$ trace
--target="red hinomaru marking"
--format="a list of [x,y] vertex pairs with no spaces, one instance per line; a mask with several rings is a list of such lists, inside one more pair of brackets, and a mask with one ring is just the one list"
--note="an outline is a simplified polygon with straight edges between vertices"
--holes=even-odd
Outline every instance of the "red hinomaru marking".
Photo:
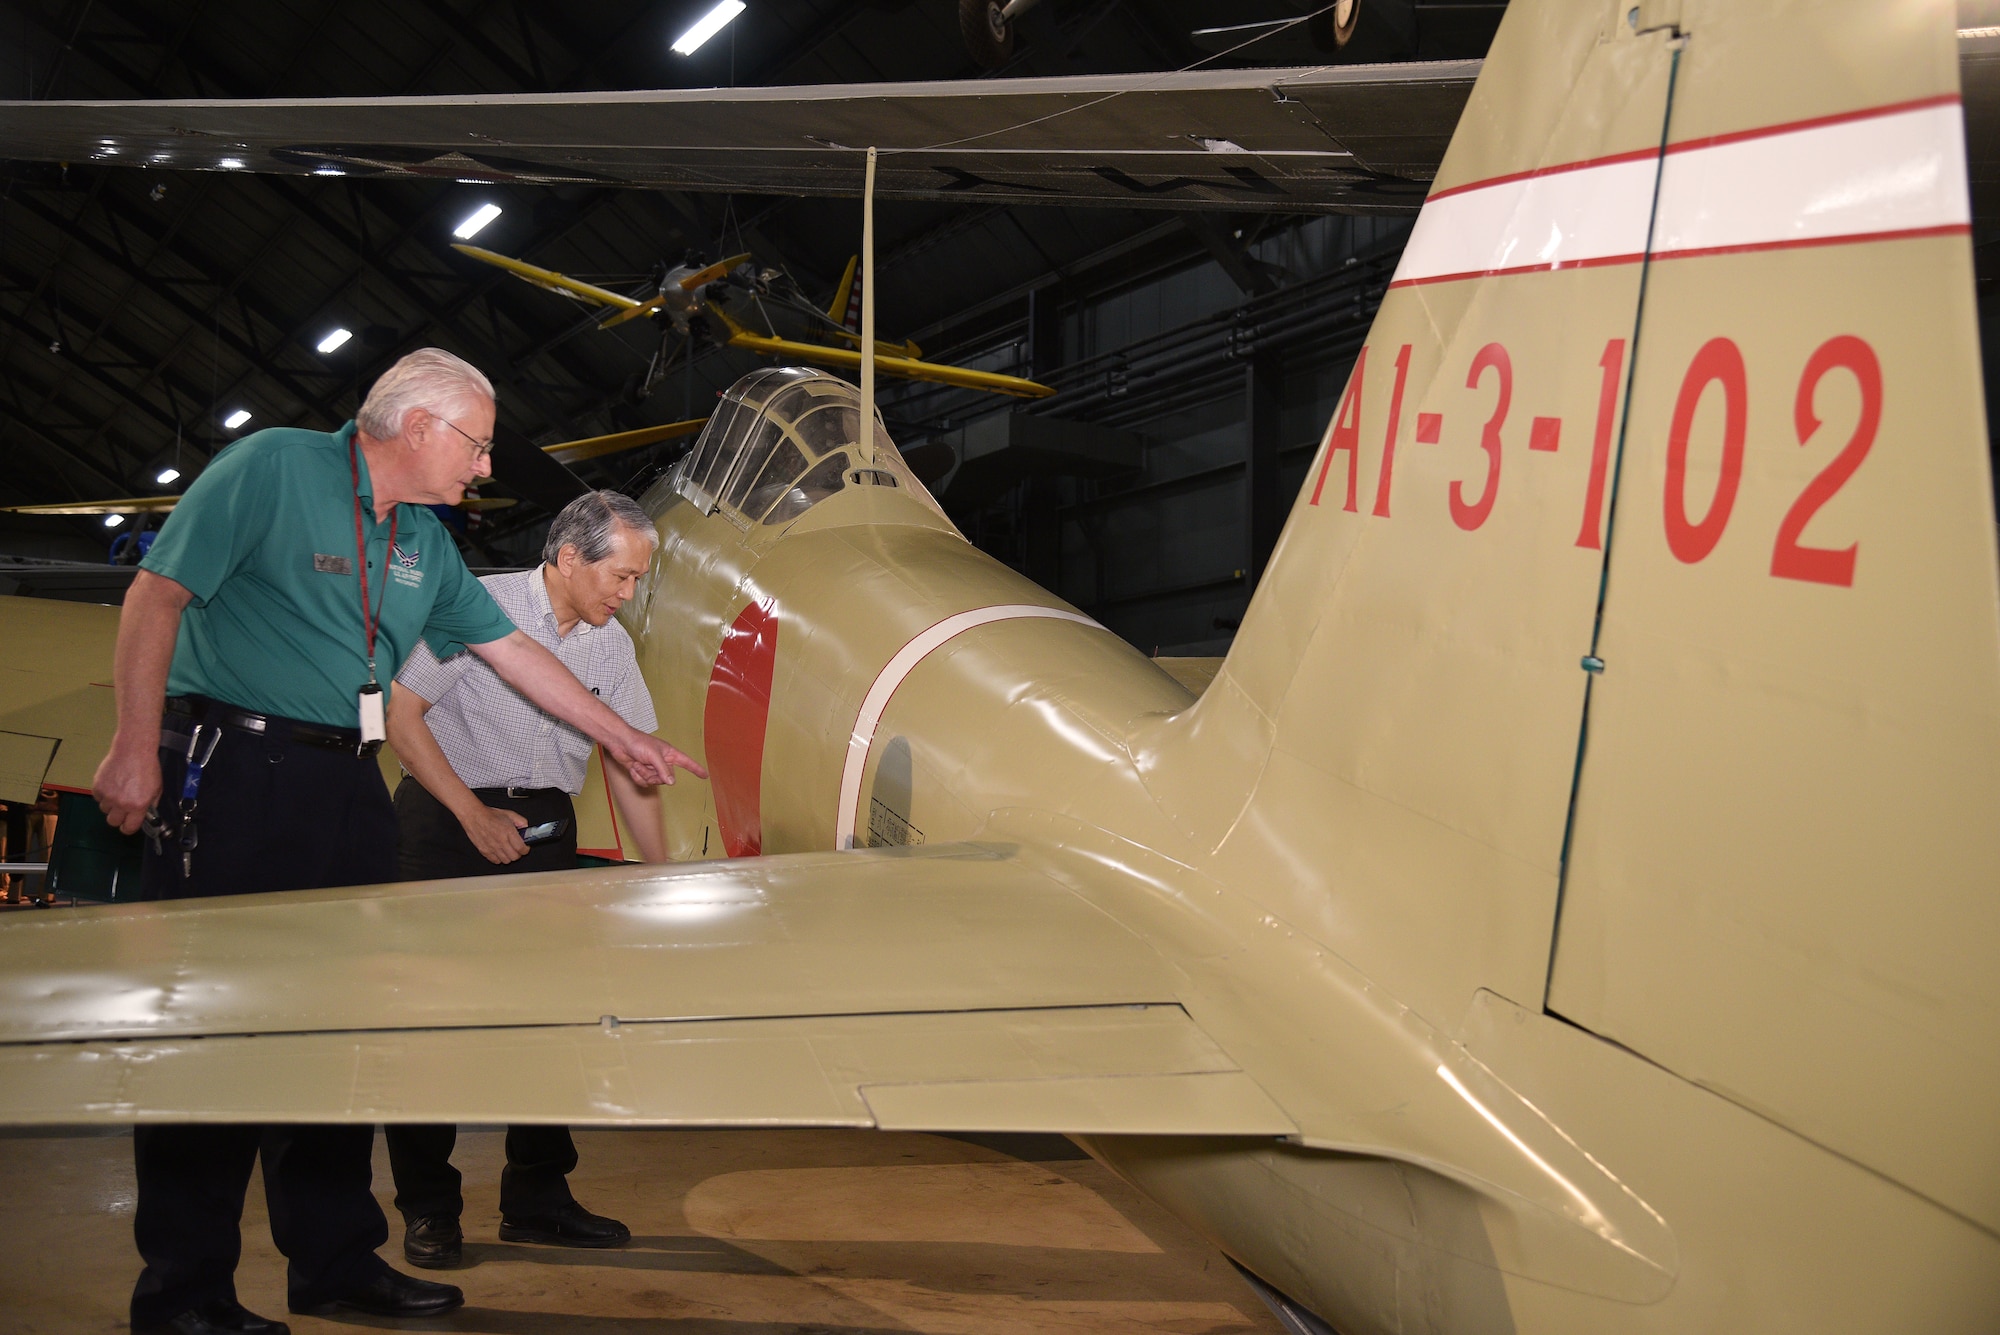
[[1419,413],[1414,440],[1418,443],[1429,444],[1438,443],[1441,438],[1442,422],[1442,415],[1438,413]]
[[1532,421],[1528,448],[1532,451],[1557,452],[1562,422],[1559,418],[1537,416]]
[[778,624],[774,607],[752,603],[725,632],[709,681],[704,714],[704,745],[724,850],[730,858],[761,854],[761,767],[771,696]]

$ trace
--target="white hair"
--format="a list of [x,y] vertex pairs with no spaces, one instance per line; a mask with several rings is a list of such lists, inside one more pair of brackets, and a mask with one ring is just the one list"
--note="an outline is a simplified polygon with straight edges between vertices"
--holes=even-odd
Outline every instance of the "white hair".
[[449,416],[451,409],[474,398],[495,399],[495,394],[488,377],[463,359],[437,348],[423,348],[404,356],[375,382],[355,417],[358,430],[381,441],[401,436],[409,412],[420,408],[439,416]]
[[564,545],[574,545],[585,564],[594,564],[609,558],[613,529],[621,525],[652,545],[659,543],[657,529],[642,507],[628,496],[610,489],[585,493],[569,503],[552,522],[542,553],[543,562],[554,565]]

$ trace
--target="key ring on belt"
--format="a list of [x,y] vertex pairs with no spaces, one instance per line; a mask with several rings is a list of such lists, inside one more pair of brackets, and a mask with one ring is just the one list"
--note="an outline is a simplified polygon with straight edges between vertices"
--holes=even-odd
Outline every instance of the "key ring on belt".
[[[222,728],[219,724],[197,720],[190,733],[185,754],[186,763],[175,831],[177,844],[181,852],[183,881],[191,876],[192,855],[200,840],[196,821],[202,777],[220,739]],[[148,811],[144,826],[145,832],[157,851],[163,851],[164,838],[169,832],[155,808]]]

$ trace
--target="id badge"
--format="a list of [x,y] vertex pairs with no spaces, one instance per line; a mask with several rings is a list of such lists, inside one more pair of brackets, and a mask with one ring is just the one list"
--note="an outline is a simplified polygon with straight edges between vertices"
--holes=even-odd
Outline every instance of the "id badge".
[[380,743],[386,739],[384,696],[380,683],[370,682],[359,688],[358,707],[360,741],[364,746],[372,743]]

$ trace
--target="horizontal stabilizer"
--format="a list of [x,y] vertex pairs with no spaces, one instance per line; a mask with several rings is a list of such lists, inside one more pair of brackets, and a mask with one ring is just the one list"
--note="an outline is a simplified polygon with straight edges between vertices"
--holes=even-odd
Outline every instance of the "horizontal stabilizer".
[[1281,1135],[1297,1128],[1180,1009],[1159,958],[1128,931],[999,847],[966,845],[526,876],[139,905],[0,922],[0,1122],[37,1123],[166,1120],[547,1120],[584,1123],[847,1125],[942,1130]]
[[236,1120],[554,1122],[593,1125],[829,1126],[934,1131],[1283,1135],[1297,1128],[1175,1005],[857,1016],[300,1034],[0,1047],[0,1120],[11,1124]]
[[40,598],[0,596],[0,642],[10,650],[6,671],[0,673],[0,767],[6,770],[0,800],[32,802],[42,785],[88,792],[95,767],[106,752],[117,723],[110,672],[119,614],[117,607]]

